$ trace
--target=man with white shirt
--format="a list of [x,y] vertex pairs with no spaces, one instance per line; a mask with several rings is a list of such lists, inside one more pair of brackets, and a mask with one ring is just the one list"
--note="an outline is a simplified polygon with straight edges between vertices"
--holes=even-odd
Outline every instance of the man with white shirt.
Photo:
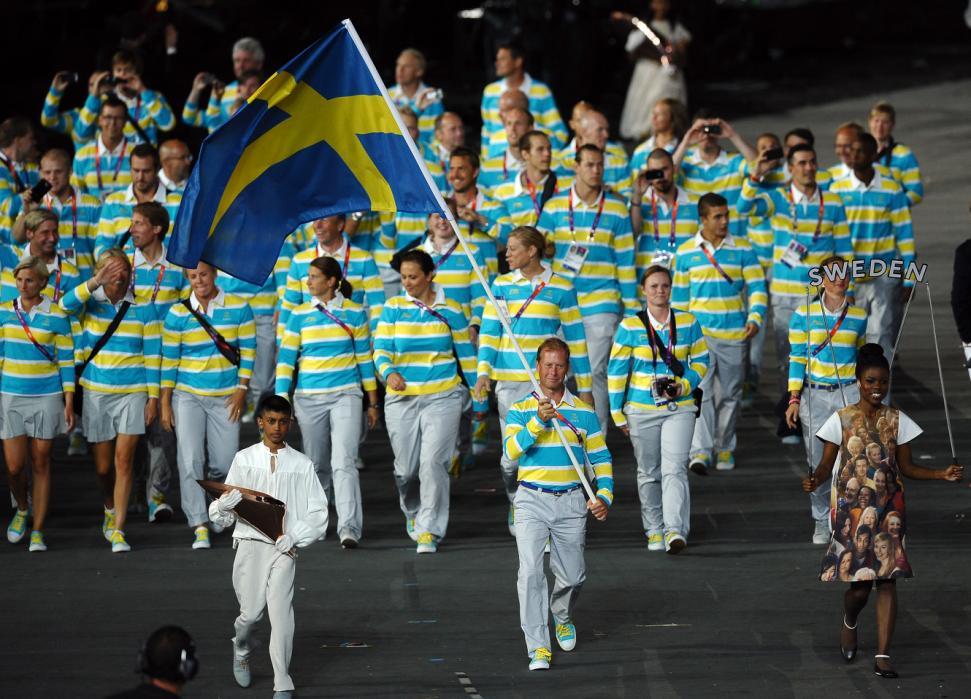
[[283,534],[274,541],[244,521],[238,520],[234,509],[242,499],[241,491],[232,489],[209,505],[209,518],[223,527],[236,523],[233,536],[236,553],[233,570],[233,586],[240,604],[240,613],[235,622],[233,672],[236,682],[243,688],[251,684],[250,659],[253,627],[267,609],[271,629],[269,652],[274,674],[274,698],[293,697],[294,685],[289,673],[294,631],[293,598],[295,567],[294,547],[307,547],[325,534],[328,522],[327,499],[310,459],[285,443],[292,420],[291,404],[281,396],[267,395],[259,402],[256,420],[263,436],[261,442],[237,453],[226,477],[226,485],[252,489],[268,494],[286,505]]
[[482,161],[478,182],[481,187],[488,193],[492,192],[500,185],[511,181],[517,176],[524,166],[518,145],[524,135],[534,128],[534,119],[527,109],[513,107],[502,113],[502,121],[506,140],[505,147],[498,154],[488,157]]
[[512,42],[500,44],[496,52],[495,67],[498,80],[487,85],[483,92],[481,106],[482,126],[481,141],[483,154],[488,154],[493,134],[501,132],[502,126],[500,119],[500,99],[503,93],[511,89],[518,89],[527,96],[529,103],[529,111],[533,114],[538,129],[548,132],[555,148],[560,148],[567,142],[567,132],[549,87],[531,76],[524,70],[525,54],[522,47]]
[[396,84],[389,87],[389,96],[399,109],[410,108],[418,118],[419,128],[419,141],[429,144],[435,135],[435,121],[444,111],[444,105],[436,89],[428,86],[422,81],[427,66],[424,54],[419,50],[412,48],[406,48],[398,56],[395,67],[395,76]]
[[189,174],[191,170],[192,157],[188,147],[185,143],[177,139],[170,139],[160,144],[159,153],[162,168],[158,171],[158,177],[165,189],[173,193],[183,194]]

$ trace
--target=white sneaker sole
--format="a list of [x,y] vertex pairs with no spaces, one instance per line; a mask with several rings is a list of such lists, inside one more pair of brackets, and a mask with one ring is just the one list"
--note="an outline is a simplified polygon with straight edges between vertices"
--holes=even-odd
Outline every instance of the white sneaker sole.
[[534,661],[529,663],[529,670],[532,671],[545,670],[549,670],[550,666],[549,662],[545,661]]

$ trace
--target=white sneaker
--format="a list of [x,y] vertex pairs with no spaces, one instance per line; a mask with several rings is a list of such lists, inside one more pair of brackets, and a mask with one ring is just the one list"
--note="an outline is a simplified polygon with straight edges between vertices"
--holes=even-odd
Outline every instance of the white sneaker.
[[201,549],[211,549],[211,544],[209,534],[209,529],[205,526],[200,526],[195,528],[194,533],[194,540],[192,544],[192,549],[196,550]]
[[537,648],[530,656],[529,671],[542,670],[548,670],[550,667],[550,662],[553,656],[548,648]]
[[829,543],[831,537],[828,520],[816,520],[814,532],[812,539],[812,543],[816,545],[825,545]]

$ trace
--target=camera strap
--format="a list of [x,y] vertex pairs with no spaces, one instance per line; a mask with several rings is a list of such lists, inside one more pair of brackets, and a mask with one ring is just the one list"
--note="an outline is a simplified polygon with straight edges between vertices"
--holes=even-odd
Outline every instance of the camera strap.
[[646,311],[637,312],[637,316],[645,327],[652,350],[653,358],[654,372],[656,375],[656,362],[658,354],[672,374],[680,378],[684,374],[683,365],[675,359],[674,350],[677,340],[677,331],[674,310],[670,314],[670,338],[668,347],[664,346],[652,325]]

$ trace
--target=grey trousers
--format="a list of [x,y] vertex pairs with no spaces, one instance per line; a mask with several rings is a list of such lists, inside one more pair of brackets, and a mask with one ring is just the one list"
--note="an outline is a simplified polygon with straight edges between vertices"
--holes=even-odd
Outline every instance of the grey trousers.
[[338,518],[337,529],[339,536],[347,532],[357,539],[361,539],[363,522],[362,498],[358,471],[356,467],[362,426],[362,396],[360,392],[351,391],[335,394],[294,394],[294,411],[300,424],[304,453],[313,461],[320,482],[326,492],[333,488],[335,506]]
[[533,390],[530,382],[506,381],[498,381],[495,385],[495,393],[498,405],[500,433],[500,468],[509,503],[513,503],[518,487],[518,460],[514,461],[508,458],[502,445],[504,439],[506,423],[506,415],[513,404],[526,396]]
[[901,280],[883,276],[855,285],[855,305],[866,311],[868,315],[866,338],[867,342],[879,343],[883,347],[886,358],[890,358],[902,314],[900,300]]
[[294,686],[288,670],[292,654],[294,630],[293,600],[295,568],[295,559],[279,552],[273,545],[252,539],[241,539],[236,542],[237,546],[232,575],[233,585],[241,611],[235,621],[235,636],[232,640],[236,654],[243,658],[248,658],[252,648],[252,634],[254,625],[262,618],[265,609],[268,613],[271,629],[269,647],[269,652],[274,675],[274,691],[294,690]]
[[168,432],[161,427],[160,420],[156,420],[147,427],[143,440],[143,447],[138,450],[145,466],[146,482],[146,502],[151,501],[152,497],[156,495],[165,496],[169,491],[172,473],[171,464],[177,463],[176,448],[176,437],[174,432]]
[[[785,391],[788,381],[788,376],[790,347],[788,338],[791,318],[800,305],[805,303],[805,298],[786,296],[773,296],[771,301],[773,318],[773,328],[777,362],[779,391]],[[766,333],[766,326],[764,323],[758,335]]]
[[[549,618],[551,611],[554,623],[571,622],[576,601],[585,580],[584,552],[587,509],[583,490],[579,489],[561,496],[540,492],[522,487],[516,493],[516,542],[519,558],[517,585],[521,625],[525,638],[528,655],[540,647],[550,649]],[[554,578],[553,594],[548,598],[548,586],[544,565],[544,550],[548,540],[550,544],[550,568]]]
[[695,420],[694,406],[673,412],[632,413],[627,415],[631,440],[637,464],[637,485],[641,503],[642,524],[647,535],[675,532],[687,537],[690,526],[690,492],[687,471],[688,460]]
[[[770,317],[772,317],[773,328],[776,322],[772,313],[771,304],[767,309],[767,313],[763,321],[762,330],[748,342],[748,362],[746,370],[745,381],[757,387],[760,381],[764,352],[764,345]],[[771,283],[772,273],[772,265],[763,268],[767,288]]]
[[600,424],[602,433],[606,436],[608,428],[609,416],[609,401],[607,383],[607,366],[615,332],[620,321],[620,315],[612,313],[601,313],[582,317],[586,339],[587,350],[593,378],[593,389],[594,405]]
[[276,336],[276,327],[273,322],[273,314],[260,314],[255,316],[256,334],[256,353],[252,376],[247,390],[247,403],[255,407],[259,399],[264,393],[273,391],[275,386],[275,375],[277,351]]
[[208,397],[177,390],[173,394],[173,409],[177,442],[177,453],[181,495],[181,506],[191,527],[197,527],[209,521],[205,491],[197,484],[197,480],[205,478],[208,463],[208,480],[223,481],[239,447],[239,423],[234,423],[229,420],[225,396]]
[[[843,386],[843,393],[838,389],[831,391],[811,389],[808,385],[803,388],[799,410],[799,416],[804,436],[806,452],[814,470],[819,463],[823,452],[823,442],[814,435],[834,413],[844,407],[843,398],[844,394],[848,405],[859,401],[859,385],[855,382]],[[826,481],[818,484],[816,490],[810,494],[812,514],[814,520],[828,522],[830,516],[831,480]],[[812,421],[812,435],[810,431],[810,405]]]
[[446,533],[449,513],[450,481],[449,470],[456,443],[456,438],[468,388],[460,384],[449,391],[429,395],[405,396],[387,394],[385,401],[385,420],[394,455],[394,471],[401,509],[406,517],[415,520],[415,530],[419,533],[430,533],[441,539]]
[[696,422],[691,448],[692,454],[702,453],[710,454],[711,450],[735,452],[736,444],[735,428],[741,400],[746,345],[745,341],[727,341],[706,337],[709,355],[709,367],[701,386],[704,391],[701,419]]

